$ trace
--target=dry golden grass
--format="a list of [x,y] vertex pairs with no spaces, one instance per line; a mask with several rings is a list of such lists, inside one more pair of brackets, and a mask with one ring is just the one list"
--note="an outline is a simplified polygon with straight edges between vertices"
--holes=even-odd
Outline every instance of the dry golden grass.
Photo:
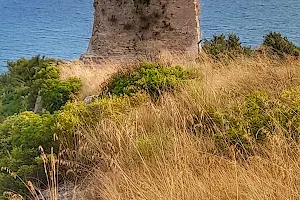
[[[95,126],[80,130],[85,136],[85,147],[96,153],[90,156],[99,156],[100,162],[90,170],[79,186],[75,199],[102,199],[113,200],[126,199],[148,200],[159,199],[163,200],[196,199],[300,199],[300,145],[288,143],[279,131],[271,137],[267,144],[251,157],[247,159],[235,154],[234,147],[230,147],[231,150],[228,155],[222,156],[218,153],[218,149],[210,137],[205,134],[193,135],[188,127],[193,118],[194,112],[205,113],[208,106],[215,105],[229,106],[240,102],[250,91],[263,90],[277,96],[283,90],[298,86],[300,82],[300,61],[285,62],[273,61],[265,57],[243,58],[225,65],[215,63],[205,57],[198,62],[192,61],[181,55],[172,57],[166,54],[161,57],[160,62],[170,64],[180,64],[198,74],[199,78],[187,82],[176,95],[165,94],[158,103],[148,102],[137,108],[133,108],[131,112],[125,116],[121,115],[116,119],[103,119]],[[76,76],[83,78],[85,94],[94,94],[103,80],[107,78],[102,75],[96,75],[92,72],[101,73],[101,69],[85,70],[82,65],[72,65],[71,69],[78,69]],[[102,72],[107,76],[112,73],[108,69],[108,72]],[[89,77],[96,79],[96,81],[90,80]]]
[[122,69],[122,65],[120,63],[112,61],[107,61],[100,65],[101,64],[92,63],[86,64],[79,60],[75,60],[77,61],[67,62],[62,64],[61,69],[61,77],[64,81],[65,80],[71,77],[77,77],[81,79],[83,85],[83,89],[79,92],[78,98],[82,100],[83,99],[87,96],[92,95],[96,95],[100,93],[101,85],[104,82],[114,73],[121,69]]
[[215,147],[211,139],[204,136],[194,136],[185,129],[190,113],[180,105],[181,101],[175,101],[174,97],[165,97],[163,105],[157,106],[150,104],[139,108],[129,117],[121,122],[106,122],[105,126],[101,126],[90,130],[89,141],[93,141],[90,148],[99,149],[103,144],[97,142],[96,138],[103,134],[112,139],[112,145],[120,151],[106,163],[113,163],[110,170],[103,170],[102,165],[94,169],[87,180],[82,185],[82,189],[77,196],[91,199],[146,199],[275,199],[296,199],[299,195],[300,178],[299,146],[295,150],[279,136],[272,138],[268,147],[265,151],[265,157],[254,156],[245,161],[236,161],[234,153],[229,157],[217,156]]
[[[85,63],[80,60],[76,60],[74,61],[61,63],[61,79],[65,80],[71,77],[77,77],[81,79],[83,85],[82,89],[78,95],[78,98],[81,100],[90,95],[96,95],[100,93],[102,84],[106,81],[115,73],[122,70],[125,70],[135,65],[138,61],[129,60],[125,62],[117,60],[103,60],[101,64],[92,62],[89,63]],[[195,53],[185,55],[179,54],[180,55],[172,54],[168,53],[170,52],[162,52],[158,59],[162,64],[167,65],[174,64],[174,63],[186,66],[192,66],[196,63],[191,61],[195,57]]]

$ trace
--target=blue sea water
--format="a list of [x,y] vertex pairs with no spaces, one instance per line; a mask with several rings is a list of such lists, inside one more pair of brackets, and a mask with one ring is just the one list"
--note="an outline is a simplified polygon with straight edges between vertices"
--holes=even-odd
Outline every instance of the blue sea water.
[[[37,54],[64,59],[74,59],[79,57],[87,48],[92,29],[93,17],[93,0],[0,0],[0,71],[5,71],[6,60],[15,60],[21,57],[29,58]],[[278,31],[286,36],[296,44],[300,46],[300,0],[201,0],[201,27],[202,37],[206,39],[210,38],[215,34],[235,32],[240,37],[243,44],[256,47],[263,41],[263,36],[270,31]]]
[[21,57],[29,58],[38,54],[53,57],[65,59],[74,59],[79,57],[87,48],[92,29],[93,17],[93,0],[0,0],[0,71],[5,71],[6,60],[15,60]]
[[242,43],[255,48],[256,47],[263,42],[263,36],[272,31],[280,32],[281,33],[297,45],[300,45],[300,0],[202,0],[201,17],[201,21],[200,19],[202,36],[205,39],[210,39],[215,34],[225,33],[228,34],[232,32],[237,34],[240,38]]

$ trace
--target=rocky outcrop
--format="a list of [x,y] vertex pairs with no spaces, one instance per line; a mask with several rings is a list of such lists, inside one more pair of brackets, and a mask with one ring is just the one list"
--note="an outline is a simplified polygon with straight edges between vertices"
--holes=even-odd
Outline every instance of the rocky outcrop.
[[92,34],[87,52],[81,58],[97,57],[98,58],[132,58],[147,57],[155,55],[161,51],[166,50],[178,52],[184,51],[197,50],[200,38],[199,17],[199,5],[197,0],[94,0],[94,22]]

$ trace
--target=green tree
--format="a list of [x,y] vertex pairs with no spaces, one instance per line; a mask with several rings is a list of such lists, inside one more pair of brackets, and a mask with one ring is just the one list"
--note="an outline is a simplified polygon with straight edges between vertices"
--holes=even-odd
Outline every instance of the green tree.
[[2,170],[0,173],[0,194],[1,196],[5,190],[13,190],[21,194],[23,194],[27,192],[24,184],[20,181],[16,180],[11,174],[7,173],[6,169],[17,174],[21,178],[25,181],[29,179],[34,181],[38,178],[41,182],[45,181],[45,176],[39,155],[39,146],[41,145],[45,150],[50,151],[51,147],[54,147],[57,152],[57,146],[53,139],[53,128],[55,119],[54,119],[53,115],[47,114],[39,115],[32,112],[23,112],[21,114],[9,117],[2,123],[0,125],[0,167]]
[[299,56],[300,54],[300,48],[295,45],[290,41],[289,41],[287,37],[283,37],[280,33],[275,32],[271,32],[265,36],[264,39],[263,45],[267,47],[269,51],[270,54],[275,54],[281,56],[287,56],[285,55],[294,56]]
[[43,108],[51,112],[57,110],[67,101],[71,98],[71,96],[79,90],[81,85],[80,80],[75,78],[65,81],[60,81],[60,70],[56,60],[54,59],[37,56],[30,59],[20,59],[15,62],[8,62],[8,71],[5,73],[0,75],[0,90],[1,94],[0,99],[1,103],[0,108],[0,115],[2,116],[2,120],[6,117],[24,111],[33,111],[37,97],[40,94],[43,100]]

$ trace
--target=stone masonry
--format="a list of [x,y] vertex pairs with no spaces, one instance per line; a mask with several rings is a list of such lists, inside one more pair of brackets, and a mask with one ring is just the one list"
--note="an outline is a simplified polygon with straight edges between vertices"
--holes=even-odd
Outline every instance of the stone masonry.
[[145,57],[156,55],[163,50],[174,52],[197,51],[200,38],[199,17],[199,7],[198,0],[94,0],[94,22],[92,34],[87,52],[83,56],[83,58],[99,58],[101,59],[110,58],[123,59]]

